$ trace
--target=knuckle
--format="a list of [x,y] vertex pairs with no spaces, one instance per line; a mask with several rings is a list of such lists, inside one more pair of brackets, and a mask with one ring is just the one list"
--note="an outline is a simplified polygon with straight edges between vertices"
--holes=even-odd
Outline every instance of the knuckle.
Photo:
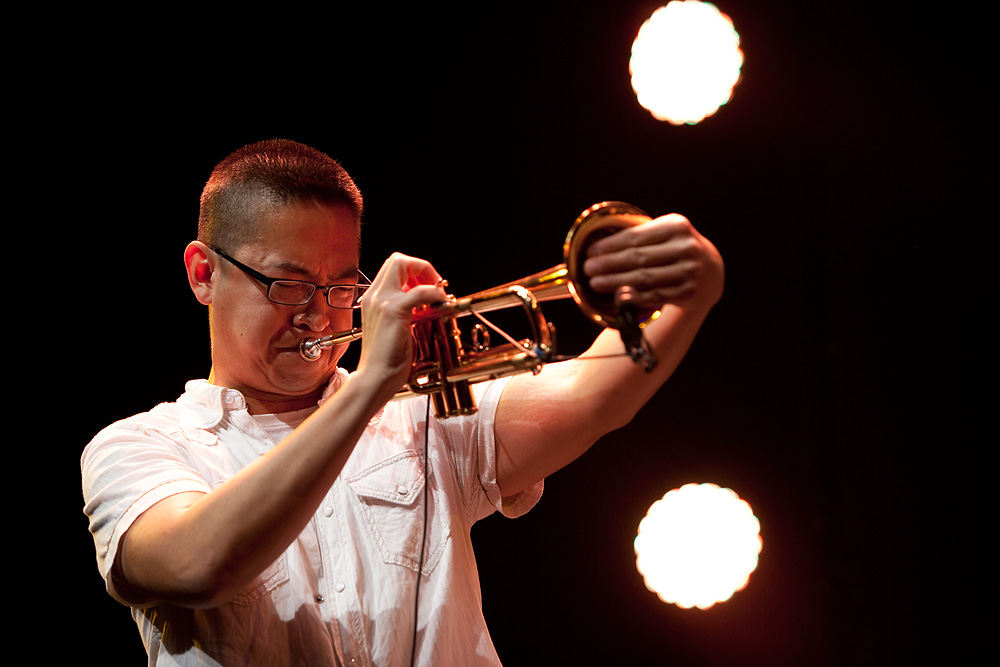
[[648,250],[644,247],[633,247],[631,251],[631,258],[634,264],[641,268],[645,268],[649,261]]
[[643,288],[650,286],[654,283],[654,279],[653,272],[647,267],[641,267],[635,272],[636,278],[636,286]]

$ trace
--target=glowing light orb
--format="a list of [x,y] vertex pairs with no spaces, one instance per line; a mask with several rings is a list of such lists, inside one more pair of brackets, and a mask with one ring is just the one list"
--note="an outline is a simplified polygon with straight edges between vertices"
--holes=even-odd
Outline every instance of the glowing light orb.
[[651,505],[646,516],[640,523],[634,544],[637,557],[636,565],[648,589],[656,593],[661,600],[685,608],[697,607],[703,609],[729,599],[733,593],[744,588],[757,564],[762,545],[758,521],[749,505],[731,490],[712,484],[686,484],[680,488],[672,490]]
[[731,99],[733,88],[739,81],[743,55],[739,47],[740,39],[730,19],[710,3],[693,0],[675,0],[657,9],[641,27],[633,44],[629,68],[633,87],[639,103],[656,118],[677,125],[698,123]]

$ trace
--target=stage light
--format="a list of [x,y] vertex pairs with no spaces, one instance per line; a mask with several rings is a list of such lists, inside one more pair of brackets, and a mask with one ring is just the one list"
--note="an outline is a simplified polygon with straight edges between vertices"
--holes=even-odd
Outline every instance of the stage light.
[[732,594],[744,588],[757,564],[762,545],[759,523],[748,503],[731,490],[712,484],[687,484],[677,489],[673,489],[651,505],[646,516],[640,523],[634,544],[637,557],[636,565],[648,589],[657,594],[660,599],[686,609],[693,607],[704,609],[730,598]]
[[632,85],[639,103],[656,118],[677,125],[698,123],[731,99],[733,88],[739,81],[744,56],[739,47],[740,39],[730,19],[710,3],[693,0],[675,0],[657,9],[641,27],[633,44],[629,67]]

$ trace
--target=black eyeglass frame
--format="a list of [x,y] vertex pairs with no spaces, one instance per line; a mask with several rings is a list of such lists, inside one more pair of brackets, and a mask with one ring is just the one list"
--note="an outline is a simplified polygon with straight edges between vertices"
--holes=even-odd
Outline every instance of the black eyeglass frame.
[[[331,308],[343,310],[358,309],[363,295],[371,285],[371,281],[358,269],[359,283],[352,285],[344,285],[338,284],[323,286],[301,280],[272,278],[265,275],[235,259],[214,245],[206,244],[207,247],[242,271],[267,287],[266,295],[269,300],[280,305],[303,305],[309,302],[318,290],[324,290],[327,303]],[[270,296],[274,283],[290,283],[312,287],[307,298],[298,302],[281,301]],[[336,288],[351,288],[355,291],[352,301],[354,305],[347,307],[335,305],[330,302],[330,292]]]

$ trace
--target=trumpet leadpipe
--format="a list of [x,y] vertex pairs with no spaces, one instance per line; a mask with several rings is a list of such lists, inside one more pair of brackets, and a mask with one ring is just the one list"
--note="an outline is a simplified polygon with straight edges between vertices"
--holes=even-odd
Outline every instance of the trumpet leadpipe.
[[[412,323],[451,317],[461,317],[476,313],[484,313],[502,309],[525,306],[525,297],[517,288],[528,290],[536,302],[567,298],[571,297],[568,270],[565,263],[512,282],[459,298],[452,297],[448,300],[414,311]],[[362,327],[356,327],[350,330],[315,339],[304,340],[300,345],[300,354],[304,360],[315,361],[320,357],[323,350],[336,345],[352,342],[363,337]]]
[[308,361],[314,361],[318,359],[324,349],[340,344],[348,343],[362,338],[363,334],[361,327],[355,327],[348,331],[341,332],[324,337],[313,339],[303,340],[299,346],[299,352],[301,357]]

